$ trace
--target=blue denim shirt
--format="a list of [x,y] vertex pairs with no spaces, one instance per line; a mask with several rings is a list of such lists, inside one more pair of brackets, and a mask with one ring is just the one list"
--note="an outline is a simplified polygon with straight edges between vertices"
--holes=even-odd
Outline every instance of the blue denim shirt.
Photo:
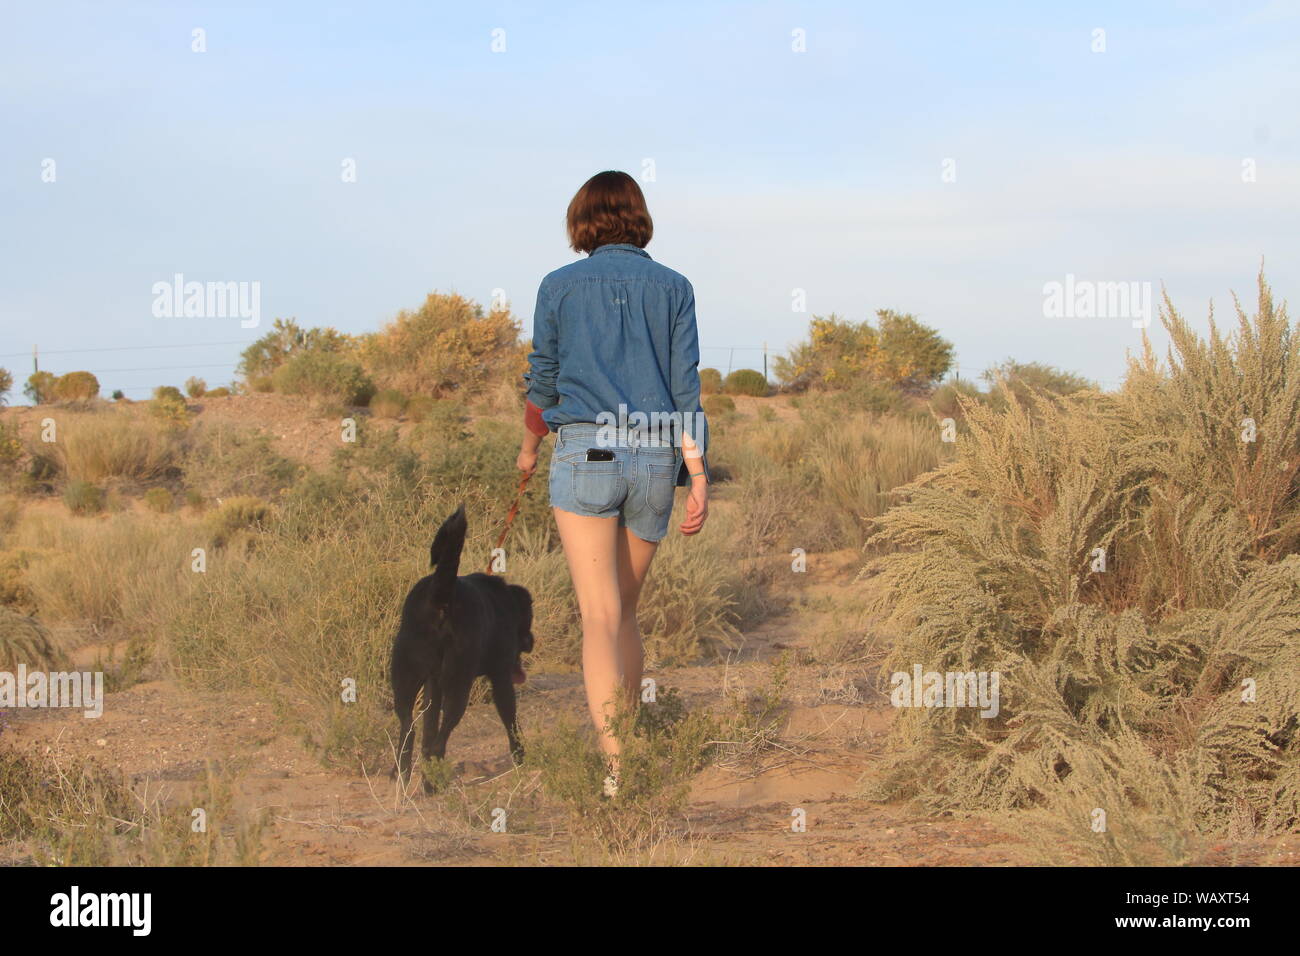
[[[635,412],[647,416],[680,413],[683,429],[707,454],[708,430],[700,402],[699,355],[693,287],[684,276],[654,261],[643,248],[622,243],[599,246],[588,257],[547,274],[539,287],[533,326],[533,346],[526,375],[527,398],[542,410],[542,417],[552,432],[571,422],[608,423],[626,419],[636,426]],[[688,483],[685,460],[677,475],[677,485]]]

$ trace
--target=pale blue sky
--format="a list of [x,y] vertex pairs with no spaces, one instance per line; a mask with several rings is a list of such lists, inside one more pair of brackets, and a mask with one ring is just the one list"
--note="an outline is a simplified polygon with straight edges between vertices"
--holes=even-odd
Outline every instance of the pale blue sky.
[[[596,170],[655,167],[656,181],[643,183],[657,226],[650,253],[695,283],[704,363],[727,368],[729,346],[782,348],[803,336],[811,313],[867,318],[882,306],[913,312],[954,342],[964,375],[1005,357],[1045,361],[1113,383],[1139,336],[1127,319],[1044,319],[1042,285],[1071,273],[1080,279],[1164,283],[1183,312],[1203,325],[1210,298],[1226,318],[1234,289],[1250,302],[1261,257],[1278,295],[1295,298],[1300,287],[1300,3],[876,4],[849,3],[457,4],[31,3],[6,0],[0,21],[0,363],[24,381],[37,343],[51,372],[87,368],[134,398],[197,373],[213,386],[230,380],[239,350],[279,317],[364,332],[436,289],[484,300],[501,287],[528,331],[539,278],[575,257],[564,243],[562,212],[575,189]],[[236,318],[154,318],[152,285],[180,271],[188,280],[261,282],[262,327],[244,330]],[[792,289],[806,289],[808,313],[791,311]],[[193,28],[206,30],[207,53],[190,52]],[[343,159],[356,159],[357,183],[341,182]],[[791,51],[793,30],[806,30],[806,53]],[[956,160],[956,182],[941,181],[943,159]],[[1105,53],[1092,53],[1093,28],[1105,29]],[[41,182],[43,160],[56,161],[56,182]],[[758,365],[758,351],[738,351],[735,365]],[[1245,158],[1255,160],[1257,182],[1241,182]],[[504,30],[505,52],[492,52],[493,29]]]

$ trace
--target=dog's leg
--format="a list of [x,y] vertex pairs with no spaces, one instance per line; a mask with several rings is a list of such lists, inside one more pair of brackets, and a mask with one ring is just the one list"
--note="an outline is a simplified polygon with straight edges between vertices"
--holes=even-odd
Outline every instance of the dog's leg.
[[391,674],[393,688],[394,710],[399,720],[399,745],[397,766],[394,772],[404,785],[409,777],[414,739],[414,733],[412,716],[421,681],[413,662],[406,660],[400,649],[395,650]]
[[443,698],[439,674],[436,669],[425,682],[424,699],[426,706],[423,723],[422,748],[422,756],[426,759],[433,755],[433,745],[438,735]]
[[491,680],[494,704],[506,730],[512,758],[516,765],[522,764],[524,757],[524,748],[519,739],[516,715],[516,694],[512,679],[509,675]]
[[446,746],[451,733],[462,719],[467,706],[473,680],[446,680],[449,675],[443,673],[443,711],[438,731],[434,738],[431,755],[441,760],[445,758]]

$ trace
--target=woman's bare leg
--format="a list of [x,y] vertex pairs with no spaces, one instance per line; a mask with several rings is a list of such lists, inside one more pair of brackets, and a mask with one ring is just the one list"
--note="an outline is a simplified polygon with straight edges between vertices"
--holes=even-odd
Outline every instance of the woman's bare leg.
[[637,621],[637,610],[641,590],[658,546],[657,542],[645,541],[626,528],[620,528],[617,536],[618,558],[618,579],[620,594],[621,616],[618,634],[619,653],[624,688],[631,703],[635,705],[640,699],[644,657],[643,644]]
[[623,678],[620,662],[620,624],[622,616],[618,567],[617,519],[577,515],[558,508],[553,509],[573,583],[582,620],[583,641],[582,664],[590,715],[595,725],[601,750],[609,757],[617,758],[620,745],[606,727],[613,715]]

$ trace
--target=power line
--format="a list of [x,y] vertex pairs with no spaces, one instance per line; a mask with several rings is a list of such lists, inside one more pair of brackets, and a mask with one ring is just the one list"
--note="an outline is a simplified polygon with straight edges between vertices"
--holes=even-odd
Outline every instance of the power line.
[[[244,345],[251,344],[245,341],[235,341],[204,343],[160,344],[132,346],[102,347],[79,349],[71,349],[44,351],[39,354],[43,355],[78,354],[83,353],[178,348],[213,347],[232,345]],[[30,356],[31,352],[0,354],[0,358],[22,358]]]

